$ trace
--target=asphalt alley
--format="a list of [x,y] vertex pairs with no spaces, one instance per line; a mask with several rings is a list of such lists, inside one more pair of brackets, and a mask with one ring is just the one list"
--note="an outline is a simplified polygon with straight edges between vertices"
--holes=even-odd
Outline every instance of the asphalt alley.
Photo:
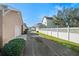
[[24,56],[78,56],[78,54],[70,49],[60,45],[50,40],[45,39],[41,37],[41,36],[34,33],[30,33],[30,32],[27,34],[26,47],[24,51]]

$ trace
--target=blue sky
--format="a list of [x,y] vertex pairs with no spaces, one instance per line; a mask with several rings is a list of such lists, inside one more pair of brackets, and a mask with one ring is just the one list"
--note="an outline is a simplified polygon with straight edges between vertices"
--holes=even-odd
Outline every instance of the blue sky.
[[56,14],[57,12],[57,10],[61,9],[60,10],[64,7],[79,7],[79,4],[73,3],[75,4],[69,3],[64,3],[66,4],[62,3],[17,3],[15,4],[11,3],[13,4],[8,4],[9,6],[17,9],[21,11],[23,20],[25,24],[26,23],[28,27],[29,25],[29,27],[34,25],[40,22],[41,22],[42,18],[45,16],[52,16]]

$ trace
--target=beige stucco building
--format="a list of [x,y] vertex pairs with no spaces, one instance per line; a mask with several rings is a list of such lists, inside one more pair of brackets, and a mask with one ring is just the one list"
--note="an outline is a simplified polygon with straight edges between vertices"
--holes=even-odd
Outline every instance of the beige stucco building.
[[20,11],[14,9],[10,9],[6,6],[4,5],[0,5],[0,47],[2,47],[2,46],[13,38],[19,35],[21,35],[21,34],[23,31],[23,23],[22,16]]

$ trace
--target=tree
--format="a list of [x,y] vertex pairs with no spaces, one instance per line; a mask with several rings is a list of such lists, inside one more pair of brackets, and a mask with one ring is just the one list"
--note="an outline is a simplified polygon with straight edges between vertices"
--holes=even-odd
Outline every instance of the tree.
[[64,22],[62,23],[65,23],[61,25],[67,26],[67,24],[66,24],[67,22],[70,27],[79,27],[79,8],[63,8],[62,10],[58,10],[56,17],[63,22],[60,23]]
[[79,25],[78,26],[79,22],[79,8],[64,8],[63,11],[63,16],[62,14],[63,18],[63,21],[64,19],[65,23],[69,23],[67,24],[71,27],[78,27]]
[[56,16],[53,16],[53,23],[59,27],[64,27],[64,21]]

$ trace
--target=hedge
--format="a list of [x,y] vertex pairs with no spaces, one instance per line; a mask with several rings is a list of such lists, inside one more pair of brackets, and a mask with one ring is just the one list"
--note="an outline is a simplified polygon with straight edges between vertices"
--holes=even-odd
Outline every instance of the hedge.
[[2,55],[7,56],[17,56],[21,55],[22,52],[25,46],[25,40],[22,38],[16,38],[10,41],[6,44],[4,46],[2,50]]

